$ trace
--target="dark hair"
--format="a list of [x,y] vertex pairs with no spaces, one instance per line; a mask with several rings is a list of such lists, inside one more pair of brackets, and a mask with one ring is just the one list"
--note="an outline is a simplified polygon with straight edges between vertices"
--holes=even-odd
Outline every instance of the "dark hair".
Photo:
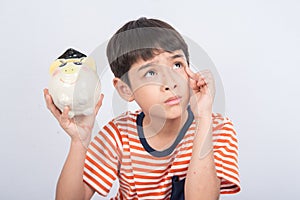
[[127,73],[131,67],[138,59],[142,59],[146,61],[152,58],[159,53],[164,52],[162,51],[172,52],[176,50],[182,50],[186,57],[188,64],[189,62],[189,58],[188,47],[181,35],[170,25],[160,20],[156,19],[148,19],[143,17],[136,20],[128,22],[115,33],[108,43],[106,51],[108,60],[112,71],[116,77],[120,78],[128,84],[130,85]]

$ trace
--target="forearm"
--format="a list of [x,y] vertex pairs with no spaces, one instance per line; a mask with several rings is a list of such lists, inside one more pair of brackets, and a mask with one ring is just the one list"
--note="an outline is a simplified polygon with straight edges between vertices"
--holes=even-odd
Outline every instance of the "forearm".
[[84,163],[86,152],[86,148],[82,145],[80,141],[72,141],[71,143],[70,150],[63,168],[57,184],[56,195],[56,199],[59,200],[70,199],[74,200],[79,199],[84,199],[85,197],[85,188],[83,180],[83,173]]
[[214,161],[214,157],[212,149],[211,119],[212,118],[201,118],[198,123],[195,135],[193,146],[192,156],[190,162],[187,174],[185,186],[185,198],[188,200],[194,199],[201,200],[215,200],[219,198],[220,182],[216,175],[216,171]]

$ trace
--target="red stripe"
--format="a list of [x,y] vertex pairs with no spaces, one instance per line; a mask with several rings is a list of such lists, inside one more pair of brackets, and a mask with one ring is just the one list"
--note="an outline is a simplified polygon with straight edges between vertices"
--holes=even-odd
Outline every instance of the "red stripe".
[[[96,191],[100,194],[106,195],[109,191],[109,189],[104,187],[105,186],[103,186],[98,182],[91,176],[88,174],[84,172],[84,175],[87,179],[88,177],[88,180],[92,182],[103,190],[106,194],[104,194],[100,191],[98,190]],[[84,181],[89,184],[92,188],[94,187],[90,184],[88,183],[90,182]]]

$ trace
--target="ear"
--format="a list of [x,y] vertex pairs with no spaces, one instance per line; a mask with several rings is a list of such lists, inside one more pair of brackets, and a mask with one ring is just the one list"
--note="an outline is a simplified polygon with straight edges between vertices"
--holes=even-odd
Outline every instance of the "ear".
[[129,102],[133,101],[134,100],[134,96],[132,91],[130,87],[123,81],[119,78],[114,78],[113,80],[113,84],[116,89],[121,97],[125,100]]

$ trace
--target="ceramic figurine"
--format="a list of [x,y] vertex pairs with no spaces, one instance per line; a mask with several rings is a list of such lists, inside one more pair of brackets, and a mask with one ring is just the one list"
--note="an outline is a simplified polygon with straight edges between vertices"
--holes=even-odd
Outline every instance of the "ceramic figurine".
[[51,76],[49,86],[49,93],[52,97],[54,103],[62,112],[65,106],[69,106],[70,109],[69,116],[71,118],[76,115],[89,115],[93,113],[95,106],[99,99],[100,95],[100,82],[99,78],[97,74],[95,63],[93,59],[71,48],[70,48],[53,62],[50,67],[50,74]]

